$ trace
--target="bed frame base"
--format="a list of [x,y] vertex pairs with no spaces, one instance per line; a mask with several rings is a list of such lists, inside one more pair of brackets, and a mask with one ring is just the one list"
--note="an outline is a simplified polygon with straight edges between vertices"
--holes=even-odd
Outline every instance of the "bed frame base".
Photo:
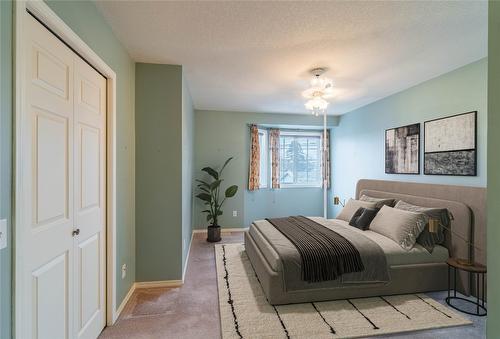
[[299,290],[287,291],[283,290],[283,278],[281,272],[277,272],[272,269],[249,233],[245,231],[245,250],[256,273],[266,296],[270,304],[274,305],[343,299],[417,293],[425,292],[447,290],[447,267],[446,263],[429,264],[420,264],[393,266],[388,270],[392,280],[386,284],[352,285],[343,287]]

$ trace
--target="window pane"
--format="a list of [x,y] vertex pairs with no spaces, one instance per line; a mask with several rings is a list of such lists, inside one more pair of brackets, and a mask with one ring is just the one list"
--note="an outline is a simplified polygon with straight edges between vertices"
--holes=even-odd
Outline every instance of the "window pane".
[[280,178],[281,184],[287,185],[310,186],[321,186],[321,138],[320,134],[314,135],[304,135],[298,132],[297,135],[289,134],[280,136]]
[[309,166],[308,161],[307,152],[308,154],[307,138],[303,137],[295,137],[295,157],[296,179],[296,184],[307,184],[307,174]]
[[280,137],[280,177],[281,183],[286,184],[294,184],[294,158],[295,160],[294,151],[294,137]]

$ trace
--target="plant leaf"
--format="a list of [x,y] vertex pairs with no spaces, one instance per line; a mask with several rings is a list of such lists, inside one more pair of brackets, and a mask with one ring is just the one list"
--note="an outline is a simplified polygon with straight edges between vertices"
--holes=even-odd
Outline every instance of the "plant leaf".
[[201,186],[208,187],[210,186],[210,184],[204,181],[196,179],[196,181],[200,183],[198,186],[199,187],[203,187]]
[[202,211],[200,212],[202,213],[210,213],[210,210],[204,210]]
[[209,193],[211,192],[207,189],[207,188],[199,186],[199,189],[204,192]]
[[217,213],[218,216],[223,215],[223,211],[221,210],[220,209]]
[[208,214],[206,220],[206,221],[210,221],[212,218],[213,220],[213,218],[212,214]]
[[221,184],[222,180],[217,180],[213,182],[212,183],[210,186],[210,190],[214,190],[215,189]]
[[222,174],[223,171],[226,166],[233,158],[234,157],[231,157],[227,159],[223,165],[219,172],[219,174]]
[[209,203],[210,203],[212,198],[210,194],[204,193],[199,193],[199,194],[195,196],[200,199]]
[[228,198],[232,197],[237,193],[238,187],[237,185],[233,185],[229,187],[228,187],[225,192],[225,197]]
[[207,173],[215,179],[217,180],[219,179],[219,175],[217,171],[210,167],[205,167],[201,170]]

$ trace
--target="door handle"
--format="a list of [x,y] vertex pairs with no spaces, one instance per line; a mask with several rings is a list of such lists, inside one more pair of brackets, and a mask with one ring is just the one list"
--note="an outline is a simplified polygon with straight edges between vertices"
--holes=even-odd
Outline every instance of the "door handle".
[[72,232],[73,237],[79,235],[80,231],[80,229],[77,229]]

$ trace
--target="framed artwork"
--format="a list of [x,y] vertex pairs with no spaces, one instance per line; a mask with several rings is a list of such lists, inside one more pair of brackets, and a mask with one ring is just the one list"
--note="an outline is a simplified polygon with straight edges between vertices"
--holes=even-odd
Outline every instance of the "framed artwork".
[[420,174],[420,123],[410,125],[386,130],[385,133],[385,173],[390,174]]
[[424,122],[424,174],[429,175],[475,176],[477,175],[477,111],[470,112]]

